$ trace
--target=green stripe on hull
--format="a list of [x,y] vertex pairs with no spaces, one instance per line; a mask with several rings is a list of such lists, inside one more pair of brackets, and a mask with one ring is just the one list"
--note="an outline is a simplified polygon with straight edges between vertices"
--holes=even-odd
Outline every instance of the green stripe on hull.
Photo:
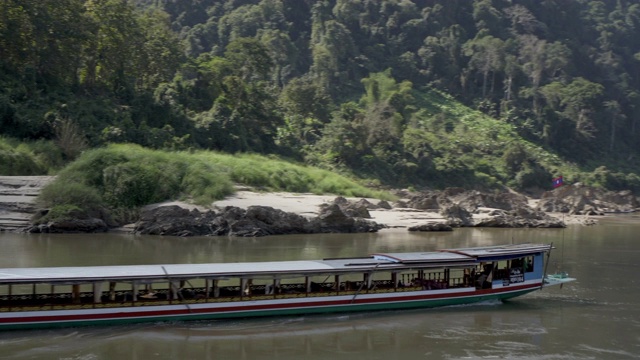
[[24,324],[16,324],[0,325],[0,330],[48,329],[53,328],[88,326],[123,325],[130,324],[156,322],[171,322],[243,318],[277,316],[300,315],[331,313],[341,313],[371,311],[428,308],[476,303],[484,301],[510,299],[536,290],[539,288],[532,288],[512,293],[497,293],[465,297],[436,299],[412,301],[386,302],[367,304],[332,305],[319,307],[303,307],[284,309],[253,310],[243,311],[199,314],[170,316],[156,316],[133,318],[118,318],[99,320],[48,322]]

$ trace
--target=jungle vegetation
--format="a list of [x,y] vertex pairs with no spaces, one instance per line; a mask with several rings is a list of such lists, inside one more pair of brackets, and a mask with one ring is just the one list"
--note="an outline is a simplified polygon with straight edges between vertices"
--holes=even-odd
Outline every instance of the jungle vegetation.
[[[562,174],[567,182],[580,182],[608,188],[640,190],[640,19],[640,3],[629,0],[200,0],[4,0],[0,4],[0,172],[5,175],[51,173],[96,156],[96,152],[113,144],[135,144],[143,149],[179,154],[206,151],[231,154],[257,154],[284,159],[300,166],[314,166],[387,187],[445,187],[492,188],[506,185],[519,190],[551,188],[551,178]],[[182,168],[209,166],[190,159]]]

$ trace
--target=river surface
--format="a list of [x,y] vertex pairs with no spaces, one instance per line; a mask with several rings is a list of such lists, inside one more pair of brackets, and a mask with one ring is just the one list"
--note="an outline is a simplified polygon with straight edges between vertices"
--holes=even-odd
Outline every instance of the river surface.
[[563,286],[548,288],[503,303],[495,302],[421,310],[385,311],[353,314],[300,316],[246,320],[233,320],[8,332],[0,333],[0,359],[297,359],[385,359],[640,359],[640,216],[633,215],[606,219],[595,226],[571,226],[565,229],[457,229],[451,233],[410,233],[404,230],[388,230],[375,234],[292,235],[257,238],[202,237],[184,238],[111,234],[37,235],[0,233],[0,267],[72,266],[125,264],[192,263],[309,259],[360,256],[375,252],[425,251],[444,248],[532,242],[555,244],[548,272],[563,270],[579,280]]

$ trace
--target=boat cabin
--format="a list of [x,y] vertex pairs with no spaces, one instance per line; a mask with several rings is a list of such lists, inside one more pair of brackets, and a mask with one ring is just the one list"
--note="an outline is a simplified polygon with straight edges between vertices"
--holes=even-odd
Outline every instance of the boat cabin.
[[509,245],[511,246],[457,249],[420,253],[382,253],[360,258],[325,259],[316,261],[296,261],[208,264],[186,264],[37,268],[18,268],[0,269],[0,312],[139,306],[267,300],[348,295],[353,296],[384,293],[438,291],[450,289],[469,289],[477,291],[507,287],[533,280],[542,281],[544,271],[543,254],[550,249],[548,245]]

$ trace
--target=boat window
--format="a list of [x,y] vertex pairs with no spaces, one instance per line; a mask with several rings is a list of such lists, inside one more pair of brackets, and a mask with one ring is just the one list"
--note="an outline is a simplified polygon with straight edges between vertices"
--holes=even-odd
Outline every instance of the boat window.
[[534,270],[534,258],[533,256],[529,256],[525,258],[525,272],[533,272]]
[[524,262],[524,258],[517,258],[519,259],[515,259],[511,260],[511,268],[513,269],[517,268],[522,269],[523,267]]

